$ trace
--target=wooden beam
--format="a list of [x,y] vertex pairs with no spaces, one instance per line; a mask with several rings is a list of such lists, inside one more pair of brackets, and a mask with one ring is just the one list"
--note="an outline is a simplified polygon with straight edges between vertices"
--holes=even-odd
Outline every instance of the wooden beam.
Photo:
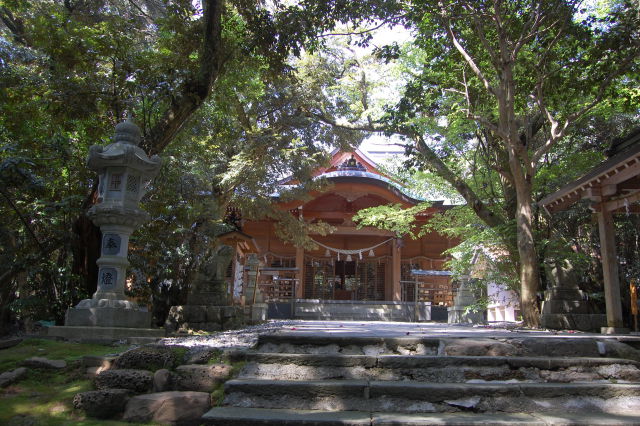
[[602,192],[600,187],[590,187],[592,188],[587,188],[584,192],[582,196],[583,199],[587,199],[591,200],[595,202],[598,202],[602,200]]
[[620,191],[629,190],[640,189],[640,176],[635,176],[637,177],[628,180],[619,184],[618,183],[618,188]]
[[348,213],[337,211],[320,211],[304,210],[304,217],[306,220],[319,219],[335,219],[350,218],[354,213]]
[[603,185],[601,188],[601,193],[602,197],[608,197],[612,196],[616,194],[618,190],[617,185],[613,184],[606,184],[608,185]]
[[401,248],[399,244],[399,240],[397,238],[393,240],[392,249],[392,271],[391,294],[391,300],[396,301],[401,301]]
[[616,254],[615,241],[615,229],[611,212],[605,209],[597,213],[599,230],[604,283],[607,323],[608,327],[623,328],[622,309],[620,291],[620,285],[618,275],[618,262]]
[[624,197],[602,203],[599,204],[599,207],[609,212],[617,210],[623,207],[628,204],[629,205],[635,202],[640,201],[640,191],[633,193],[628,195]]
[[336,230],[328,235],[356,235],[379,236],[385,236],[390,237],[396,234],[392,232],[371,227],[365,227],[361,229],[358,229],[354,227],[344,226],[335,226]]
[[295,298],[304,298],[304,278],[305,274],[304,267],[304,248],[296,248],[296,267],[298,270],[296,274],[297,280],[295,284]]
[[618,167],[613,175],[609,177],[602,176],[601,180],[606,184],[618,184],[634,177],[640,175],[640,163],[638,163],[638,159],[633,159]]

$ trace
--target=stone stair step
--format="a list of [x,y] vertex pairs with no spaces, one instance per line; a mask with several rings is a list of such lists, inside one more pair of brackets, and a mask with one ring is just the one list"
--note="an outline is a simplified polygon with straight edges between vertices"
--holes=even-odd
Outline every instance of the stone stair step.
[[294,317],[295,319],[304,320],[315,320],[319,321],[324,320],[357,321],[393,321],[404,322],[411,318],[407,315],[394,314],[386,313],[370,313],[357,315],[352,313],[350,314],[332,314],[310,313],[296,313]]
[[290,426],[305,425],[319,425],[323,426],[338,425],[370,426],[405,425],[417,426],[436,425],[516,425],[525,426],[568,425],[638,425],[638,417],[593,413],[549,413],[545,414],[509,413],[438,413],[428,414],[386,413],[362,411],[331,411],[249,408],[225,407],[217,407],[212,409],[203,416],[201,423],[206,425],[227,426],[282,425]]
[[640,384],[582,383],[432,383],[409,381],[322,380],[317,381],[307,380],[292,381],[288,380],[266,380],[236,379],[225,383],[225,405],[259,408],[289,408],[333,411],[382,409],[386,411],[415,412],[477,411],[482,412],[504,411],[509,412],[582,411],[640,415]]
[[589,382],[607,380],[614,380],[626,383],[631,382],[640,382],[640,362],[622,359],[600,358],[483,357],[455,356],[448,357],[383,355],[375,356],[331,354],[308,354],[252,353],[243,353],[242,359],[247,362],[239,376],[245,378],[258,378],[270,380],[296,380],[301,378],[308,380],[333,379],[400,380],[413,380],[425,382],[449,382],[462,383],[472,381],[508,381],[555,382]]
[[[336,354],[346,348],[353,349],[359,347],[378,347],[389,354],[398,353],[398,348],[412,349],[421,344],[424,351],[423,355],[429,354],[436,355],[440,346],[440,339],[436,338],[399,337],[393,338],[371,337],[338,336],[270,334],[272,335],[260,335],[258,339],[257,352],[282,353],[307,353],[311,351],[329,353],[321,348],[331,347]],[[377,350],[377,354],[384,353]]]
[[494,366],[506,365],[514,368],[531,367],[542,369],[553,369],[566,368],[578,365],[582,367],[593,367],[619,364],[640,367],[640,362],[628,359],[583,357],[541,357],[473,356],[443,356],[421,355],[384,355],[372,356],[352,354],[315,354],[245,352],[232,355],[235,359],[254,363],[271,364],[289,364],[311,366],[359,366],[371,368],[438,368],[467,366],[471,367]]
[[[583,336],[573,337],[536,336],[528,337],[501,338],[478,336],[420,336],[420,329],[417,325],[416,332],[400,337],[376,337],[364,335],[354,335],[337,328],[326,334],[314,334],[303,329],[298,330],[294,328],[278,333],[259,336],[257,352],[284,353],[315,353],[313,347],[322,346],[333,347],[335,352],[340,352],[345,348],[376,346],[380,349],[375,354],[404,355],[480,356],[579,357],[600,357],[633,359],[640,362],[640,352],[634,348],[631,341],[626,343],[612,339]],[[351,350],[350,354],[357,354]]]
[[367,426],[371,425],[371,416],[370,412],[348,411],[328,411],[306,410],[276,409],[224,407],[216,407],[207,412],[202,418],[202,425],[230,426],[277,425],[288,425],[292,426],[303,425],[340,425]]

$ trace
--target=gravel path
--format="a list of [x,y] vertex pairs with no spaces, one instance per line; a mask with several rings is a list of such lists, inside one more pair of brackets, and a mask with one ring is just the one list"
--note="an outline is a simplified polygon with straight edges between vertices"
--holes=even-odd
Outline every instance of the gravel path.
[[[387,338],[400,337],[424,337],[457,338],[463,337],[484,338],[545,337],[561,338],[565,337],[582,338],[616,338],[616,336],[581,332],[570,330],[559,331],[553,330],[534,330],[523,328],[520,324],[504,323],[498,323],[486,325],[432,323],[416,323],[361,321],[315,321],[293,320],[271,320],[264,324],[252,326],[243,329],[220,332],[209,335],[176,337],[163,339],[157,344],[164,345],[178,345],[190,347],[195,350],[211,348],[249,348],[256,345],[259,334],[279,333],[285,335],[330,336],[363,336]],[[640,339],[636,336],[624,335],[628,339]]]
[[298,322],[291,320],[278,320],[237,330],[231,330],[208,335],[165,338],[161,340],[158,344],[163,345],[177,345],[189,347],[226,348],[246,348],[254,346],[257,342],[259,334],[273,333],[286,327],[290,327]]

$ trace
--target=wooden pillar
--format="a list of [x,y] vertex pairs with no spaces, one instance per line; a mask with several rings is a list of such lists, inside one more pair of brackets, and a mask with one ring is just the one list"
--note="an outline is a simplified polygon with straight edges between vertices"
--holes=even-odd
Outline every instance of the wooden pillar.
[[399,244],[399,240],[397,238],[393,240],[392,249],[392,279],[391,296],[391,300],[396,301],[401,301],[401,249]]
[[[597,212],[601,250],[606,308],[607,322],[608,327],[613,328],[623,328],[622,311],[618,270],[618,262],[616,252],[614,227],[612,213],[606,210],[606,206],[602,206],[601,210]],[[617,330],[610,330],[614,332]]]
[[298,270],[296,274],[297,281],[296,285],[295,298],[304,298],[304,248],[296,248],[296,267]]

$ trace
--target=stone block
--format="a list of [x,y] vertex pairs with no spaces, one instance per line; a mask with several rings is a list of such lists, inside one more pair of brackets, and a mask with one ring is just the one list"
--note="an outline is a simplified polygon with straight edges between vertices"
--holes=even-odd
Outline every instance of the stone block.
[[253,324],[261,323],[267,320],[267,316],[268,304],[264,303],[256,303],[250,306],[251,311],[250,314],[250,322]]
[[118,357],[114,356],[108,356],[88,355],[84,355],[81,360],[83,366],[88,367],[102,367],[105,369],[111,368],[113,361]]
[[98,375],[104,371],[108,370],[108,368],[100,367],[87,367],[86,370],[86,377],[90,379],[93,379]]
[[69,308],[66,313],[65,324],[67,326],[113,327],[136,328],[150,328],[153,313],[134,309],[129,309],[106,307],[92,307],[90,308]]
[[207,364],[212,357],[217,356],[221,351],[217,349],[206,349],[204,350],[198,350],[190,355],[187,360],[186,364]]
[[62,369],[66,368],[67,364],[64,360],[50,360],[46,358],[42,357],[32,357],[22,362],[22,364],[28,367],[36,368],[51,369]]
[[73,404],[74,408],[82,410],[89,416],[101,419],[105,419],[117,417],[124,411],[129,395],[129,391],[125,389],[106,389],[104,390],[90,391],[76,394],[73,400]]
[[553,287],[544,291],[545,301],[555,299],[562,300],[583,301],[584,295],[582,291],[576,288],[569,288]]
[[201,418],[210,408],[210,394],[203,392],[182,392],[172,391],[135,396],[128,401],[123,419],[130,422],[135,422],[180,423],[195,422],[197,425]]
[[202,330],[209,331],[221,331],[222,329],[222,324],[219,322],[207,322],[205,323],[201,323],[200,329]]
[[183,359],[179,359],[174,346],[165,346],[147,345],[130,350],[123,353],[113,361],[114,368],[127,369],[132,369],[155,370],[163,368],[173,368],[181,363]]
[[231,365],[222,364],[202,365],[195,364],[191,365],[185,365],[179,366],[176,370],[179,377],[177,389],[182,390],[187,390],[205,392],[211,392],[220,383],[229,378],[231,371]]
[[188,304],[199,305],[213,305],[213,306],[226,304],[226,295],[224,291],[202,291],[198,292],[194,292],[188,295]]
[[468,324],[480,324],[485,322],[483,312],[466,312],[466,305],[464,306],[455,306],[447,308],[447,322],[450,324],[457,324],[461,323]]
[[243,311],[242,307],[230,306],[223,306],[222,309],[221,314],[224,319],[229,318],[235,317],[243,315]]
[[600,357],[598,346],[595,340],[588,338],[577,340],[571,340],[555,339],[551,344],[549,339],[539,338],[526,338],[519,341],[523,351],[523,355],[530,356],[565,357]]
[[47,328],[48,336],[77,341],[103,343],[107,344],[116,341],[127,340],[130,344],[143,338],[155,340],[164,337],[166,333],[164,329],[141,328],[105,327],[73,326],[53,326]]
[[448,340],[444,341],[445,345],[444,350],[445,354],[449,356],[513,356],[518,353],[518,349],[514,346],[510,344],[491,339],[460,338],[462,339]]
[[640,382],[640,370],[637,366],[633,365],[613,364],[600,366],[597,369],[598,374],[603,377],[602,378],[610,380],[613,379],[623,381],[636,383]]
[[600,330],[601,334],[629,334],[630,330],[628,328],[622,327],[602,326]]
[[17,345],[22,342],[23,338],[10,338],[8,339],[4,339],[0,340],[0,349],[5,349],[10,348]]
[[124,369],[122,370],[109,370],[102,372],[95,377],[94,382],[95,386],[100,390],[107,389],[127,389],[136,393],[142,393],[151,390],[153,383],[153,375],[151,372],[144,370],[132,370]]
[[153,392],[163,392],[173,390],[176,380],[175,375],[170,371],[166,369],[160,369],[155,372],[153,378]]
[[26,375],[27,371],[26,367],[21,367],[14,370],[1,373],[0,376],[0,389],[16,382]]
[[212,323],[220,323],[222,317],[221,313],[222,307],[220,306],[207,306],[206,309],[206,322]]
[[186,322],[195,323],[206,322],[207,306],[189,305],[185,305],[183,308],[183,313]]
[[590,314],[590,307],[587,301],[579,300],[552,299],[543,302],[542,310],[542,314],[552,314],[556,313],[563,314],[575,313],[580,314]]
[[545,328],[567,330],[594,331],[599,330],[602,325],[606,323],[606,315],[602,314],[590,314],[568,313],[557,313],[553,314],[549,313],[545,313],[541,315],[541,326]]
[[604,347],[603,356],[614,358],[618,358],[629,359],[634,360],[640,362],[640,350],[636,349],[628,344],[612,339],[604,339],[598,342],[598,344]]

